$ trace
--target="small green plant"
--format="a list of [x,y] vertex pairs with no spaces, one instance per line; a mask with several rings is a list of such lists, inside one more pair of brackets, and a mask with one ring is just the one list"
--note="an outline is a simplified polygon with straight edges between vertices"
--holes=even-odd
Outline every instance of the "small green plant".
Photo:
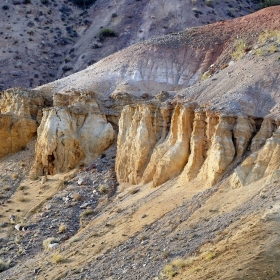
[[241,38],[236,40],[235,39],[234,46],[235,49],[231,56],[235,60],[239,60],[244,57],[248,48],[246,43],[244,39]]
[[55,264],[64,262],[65,260],[64,256],[63,256],[59,254],[54,254],[52,257],[52,263]]
[[115,31],[109,28],[105,28],[101,29],[99,33],[99,37],[103,38],[104,37],[116,37],[117,35]]

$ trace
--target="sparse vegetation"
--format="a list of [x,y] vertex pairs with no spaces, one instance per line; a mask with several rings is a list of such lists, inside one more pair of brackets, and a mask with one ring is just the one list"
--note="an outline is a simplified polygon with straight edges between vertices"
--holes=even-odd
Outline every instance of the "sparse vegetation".
[[48,238],[43,241],[43,246],[46,251],[49,250],[49,245],[54,243],[58,243],[58,240],[56,238],[52,237]]
[[264,9],[266,7],[280,5],[280,0],[264,0],[263,5]]
[[210,71],[206,71],[201,77],[201,81],[207,80],[211,75],[211,72]]
[[214,259],[217,255],[215,252],[209,251],[204,254],[206,255],[204,255],[206,260],[210,260]]
[[100,194],[106,194],[107,192],[107,186],[103,184],[100,184],[99,186],[99,190]]
[[0,272],[2,272],[8,269],[8,264],[4,262],[4,261],[0,259]]
[[132,188],[134,189],[130,189],[129,192],[131,195],[135,194],[140,191],[139,190],[138,188]]
[[95,3],[96,0],[70,0],[72,3],[81,8],[87,8],[91,6],[91,5]]
[[14,173],[13,172],[12,177],[14,180],[18,179],[19,175],[17,173]]
[[83,218],[81,219],[86,218],[89,216],[94,214],[94,211],[91,209],[87,209],[80,214],[80,218]]
[[60,224],[58,229],[58,233],[61,234],[65,232],[67,228],[65,224]]
[[164,271],[162,271],[164,275],[170,278],[174,277],[177,273],[174,269],[174,268],[173,266],[169,264],[170,265],[166,265],[163,270]]
[[107,37],[116,37],[117,35],[115,31],[109,28],[104,28],[99,31],[99,36],[100,38]]
[[169,257],[170,257],[171,253],[169,251],[165,251],[164,253],[163,251],[163,258],[166,259]]
[[64,262],[65,260],[64,256],[63,256],[59,254],[54,254],[52,257],[52,263],[55,264]]
[[172,265],[180,269],[186,266],[188,264],[181,258],[176,258],[178,259],[174,259],[171,263]]
[[20,197],[16,200],[19,202],[22,202],[23,203],[28,201],[29,200],[24,197]]
[[82,196],[78,193],[74,193],[73,195],[73,199],[76,201],[81,201],[82,200]]
[[259,34],[258,41],[262,46],[269,42],[273,42],[280,43],[280,31],[278,30],[267,30]]
[[240,38],[240,39],[235,40],[234,45],[235,50],[234,51],[231,56],[234,60],[238,60],[242,59],[245,55],[247,50],[248,50],[248,47],[245,41],[245,40]]

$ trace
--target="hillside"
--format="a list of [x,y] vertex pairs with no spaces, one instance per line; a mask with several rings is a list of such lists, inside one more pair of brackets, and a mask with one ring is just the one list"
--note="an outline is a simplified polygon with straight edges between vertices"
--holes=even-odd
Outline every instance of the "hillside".
[[[0,45],[1,57],[0,76],[0,90],[18,86],[29,88],[33,88],[81,70],[107,56],[134,43],[156,36],[180,31],[189,27],[197,26],[244,15],[254,12],[263,5],[260,1],[238,1],[226,4],[209,1],[205,3],[201,1],[182,1],[176,0],[169,4],[165,1],[159,1],[143,0],[139,1],[123,0],[116,1],[106,0],[90,1],[94,4],[88,7],[76,6],[74,1],[52,0],[6,0],[1,4],[0,11],[1,20],[0,31],[2,39]],[[107,28],[113,30],[113,36],[100,36],[100,31]]]
[[13,88],[2,91],[0,123],[0,170],[1,209],[0,224],[2,279],[154,279],[262,279],[279,279],[279,175],[280,133],[279,129],[280,79],[280,6],[274,6],[243,17],[196,27],[140,42],[114,53],[82,71],[33,89]]

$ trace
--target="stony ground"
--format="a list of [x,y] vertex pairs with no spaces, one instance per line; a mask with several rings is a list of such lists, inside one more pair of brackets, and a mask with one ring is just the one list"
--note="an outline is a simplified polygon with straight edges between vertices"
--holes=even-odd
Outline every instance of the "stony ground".
[[[25,231],[19,231],[14,228],[16,224],[8,219],[11,214],[17,216],[20,212],[13,211],[13,200],[21,190],[17,190],[11,198],[10,210],[1,214],[1,259],[10,260],[10,269],[2,272],[2,279],[138,279],[164,279],[168,277],[161,271],[175,259],[179,258],[186,263],[186,267],[173,268],[178,279],[241,279],[246,275],[246,279],[266,279],[261,277],[257,278],[253,267],[257,268],[260,262],[267,263],[267,279],[278,279],[277,249],[272,257],[267,249],[279,242],[277,216],[280,197],[278,181],[261,181],[253,185],[237,189],[230,188],[226,179],[212,188],[205,189],[202,184],[192,185],[184,185],[171,181],[158,188],[152,188],[148,185],[143,186],[117,185],[113,171],[115,147],[112,147],[103,155],[87,166],[83,166],[71,173],[61,176],[48,177],[45,183],[41,184],[40,180],[24,181],[27,193],[33,190],[41,191],[47,186],[60,186],[53,188],[55,194],[46,199],[31,211],[25,210]],[[53,249],[43,249],[43,241],[51,237],[55,238],[53,242],[58,243]],[[63,261],[56,264],[53,260],[54,256],[63,256]],[[15,206],[20,209],[29,202],[22,202]],[[101,185],[106,185],[106,193],[102,193]],[[17,156],[22,155],[28,151],[22,151]],[[238,258],[244,261],[238,263]],[[244,244],[238,249],[239,244]],[[237,262],[235,266],[230,265]]]

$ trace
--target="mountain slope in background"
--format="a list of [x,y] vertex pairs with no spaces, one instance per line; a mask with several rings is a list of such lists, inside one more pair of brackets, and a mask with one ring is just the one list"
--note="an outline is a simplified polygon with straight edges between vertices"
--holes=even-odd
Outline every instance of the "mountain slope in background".
[[[82,9],[73,4],[73,1],[51,0],[42,1],[38,0],[25,1],[21,0],[5,0],[0,7],[0,16],[1,20],[0,29],[1,40],[0,45],[0,89],[4,89],[17,86],[32,88],[81,70],[107,56],[132,44],[152,37],[179,31],[189,27],[197,26],[244,15],[254,12],[263,4],[259,1],[233,1],[226,3],[211,1],[184,1],[176,0],[171,2],[146,0],[137,1],[127,0],[97,0],[89,9]],[[115,37],[100,36],[100,30],[106,28],[113,30]]]

